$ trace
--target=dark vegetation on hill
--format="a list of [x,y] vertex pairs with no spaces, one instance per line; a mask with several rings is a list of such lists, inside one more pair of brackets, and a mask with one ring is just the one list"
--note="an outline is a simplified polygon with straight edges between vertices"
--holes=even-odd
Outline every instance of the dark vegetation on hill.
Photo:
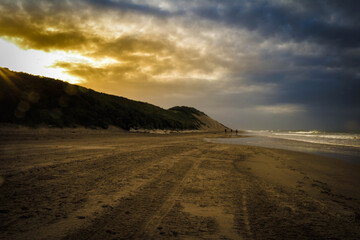
[[99,127],[106,128],[110,125],[113,125],[128,130],[132,128],[159,129],[200,129],[204,124],[194,115],[205,115],[194,108],[186,107],[174,107],[167,110],[161,108],[147,103],[130,100],[125,98],[102,93],[76,85],[70,84],[66,82],[49,78],[11,71],[6,68],[0,68],[0,122],[4,123],[19,124],[34,127],[42,126],[65,127],[70,127],[83,126],[91,128]]
[[190,115],[194,114],[199,116],[203,115],[207,115],[206,114],[192,107],[182,106],[176,106],[169,109],[169,110],[174,112],[183,113],[189,115]]

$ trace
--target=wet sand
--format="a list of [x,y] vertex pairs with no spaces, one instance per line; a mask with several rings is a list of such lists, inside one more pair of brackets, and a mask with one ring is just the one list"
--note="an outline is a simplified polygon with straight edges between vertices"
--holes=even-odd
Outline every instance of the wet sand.
[[0,136],[0,239],[200,239],[360,239],[360,166],[349,162],[302,153],[248,146],[208,143],[204,138],[219,137],[223,134],[197,133],[163,135],[128,133],[114,129],[110,131],[90,130],[2,130]]

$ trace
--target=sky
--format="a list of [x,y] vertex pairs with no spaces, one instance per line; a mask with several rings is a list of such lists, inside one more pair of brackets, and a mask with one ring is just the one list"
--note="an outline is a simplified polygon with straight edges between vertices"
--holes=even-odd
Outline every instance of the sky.
[[326,130],[360,130],[360,0],[303,0],[299,1],[281,0],[266,1],[262,0],[150,0],[146,1],[134,0],[0,0],[0,66],[19,71],[56,78],[81,85],[98,91],[147,102],[166,108],[178,105],[193,106],[229,127],[241,129],[293,129]]

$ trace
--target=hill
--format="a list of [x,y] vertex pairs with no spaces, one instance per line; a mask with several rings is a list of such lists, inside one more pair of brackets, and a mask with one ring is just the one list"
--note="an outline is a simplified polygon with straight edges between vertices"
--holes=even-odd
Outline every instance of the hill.
[[93,90],[76,85],[46,77],[36,76],[25,73],[11,71],[6,68],[0,68],[0,122],[5,123],[18,124],[33,127],[43,126],[62,127],[73,127],[82,126],[92,128],[100,127],[105,129],[110,125],[116,126],[126,130],[139,128],[148,129],[195,130],[217,130],[224,129],[224,126],[212,119],[202,112],[194,108],[182,106],[183,107],[174,107],[167,110],[151,104],[132,100],[125,98],[98,92]]

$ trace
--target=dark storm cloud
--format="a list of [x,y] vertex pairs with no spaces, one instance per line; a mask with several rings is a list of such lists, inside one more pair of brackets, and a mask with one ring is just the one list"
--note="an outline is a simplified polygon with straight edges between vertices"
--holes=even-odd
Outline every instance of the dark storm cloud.
[[359,92],[360,86],[360,81],[349,72],[338,70],[328,72],[320,70],[310,70],[306,71],[300,70],[298,71],[291,71],[287,72],[283,71],[270,73],[264,76],[253,76],[252,81],[270,82],[270,79],[276,79],[275,81],[271,81],[277,84],[277,91],[275,92],[270,100],[274,103],[283,103],[306,104],[310,106],[343,107],[360,107],[360,96]]
[[337,129],[346,128],[345,124],[350,121],[355,122],[358,129],[360,118],[360,82],[358,65],[359,61],[359,56],[352,56],[341,54],[334,54],[314,56],[297,56],[290,53],[288,55],[284,54],[279,55],[273,54],[262,58],[262,61],[278,61],[275,68],[270,72],[262,72],[252,73],[247,76],[247,81],[260,85],[272,83],[276,85],[276,90],[270,93],[266,100],[267,105],[290,104],[304,106],[313,119],[319,121],[320,127]]
[[127,1],[123,1],[103,0],[83,0],[84,2],[96,7],[101,7],[107,9],[119,9],[123,11],[133,11],[138,12],[144,14],[148,14],[156,16],[163,17],[170,16],[171,14],[170,12],[159,9],[160,8],[149,6],[151,5],[135,3]]
[[[323,123],[323,127],[343,127],[340,123],[351,121],[360,122],[360,77],[359,64],[360,56],[359,52],[360,42],[360,18],[358,12],[360,5],[359,1],[236,1],[232,1],[197,9],[195,13],[199,16],[235,28],[244,29],[259,34],[264,40],[275,39],[276,44],[269,45],[269,49],[262,49],[258,52],[261,60],[260,65],[264,66],[271,65],[271,67],[255,72],[249,72],[243,75],[247,83],[260,84],[271,83],[276,85],[275,90],[267,94],[266,105],[293,104],[305,107],[306,111]],[[297,53],[296,48],[305,44],[318,46],[321,51],[302,54],[300,49]],[[296,43],[295,49],[290,48],[285,50],[275,49],[276,45],[287,44]],[[237,99],[234,95],[232,99]]]
[[[351,117],[357,121],[360,121],[360,96],[359,92],[360,86],[359,71],[360,53],[355,49],[360,47],[360,18],[358,12],[360,8],[360,1],[289,1],[285,2],[275,1],[208,1],[208,4],[191,9],[190,12],[197,18],[209,20],[229,26],[233,28],[244,29],[261,35],[264,40],[271,38],[276,39],[280,43],[295,42],[300,44],[304,43],[315,44],[323,49],[320,53],[310,55],[295,53],[291,50],[287,51],[274,51],[269,53],[261,50],[259,54],[263,63],[275,61],[271,70],[267,71],[250,72],[242,76],[246,79],[247,84],[259,84],[272,83],[277,85],[275,90],[256,98],[251,94],[228,94],[218,97],[218,101],[228,106],[255,105],[262,101],[268,104],[296,104],[304,106],[310,113],[325,121],[330,116],[338,120],[343,117],[343,121]],[[237,85],[236,80],[232,84]]]
[[290,1],[285,4],[278,1],[225,1],[218,4],[202,8],[194,9],[194,13],[198,16],[218,22],[222,22],[233,27],[245,28],[250,31],[255,31],[261,34],[265,37],[273,37],[285,40],[291,39],[297,41],[313,41],[334,46],[347,48],[360,46],[359,13],[353,9],[360,9],[360,5],[359,1]]

